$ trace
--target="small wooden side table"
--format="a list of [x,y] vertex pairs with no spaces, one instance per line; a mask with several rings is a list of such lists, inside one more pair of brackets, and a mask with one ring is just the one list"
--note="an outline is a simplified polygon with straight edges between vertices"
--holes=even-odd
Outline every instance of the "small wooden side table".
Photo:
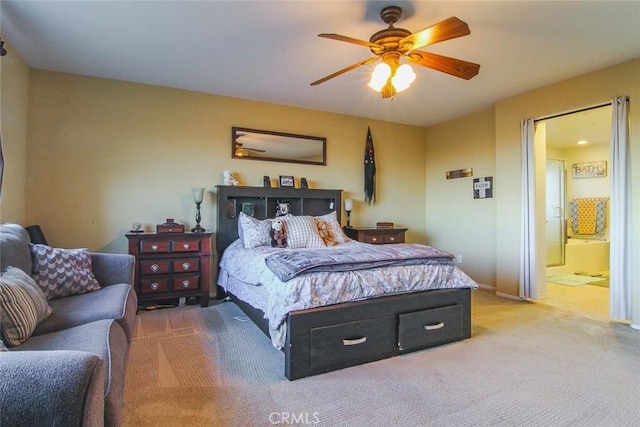
[[347,236],[355,240],[366,243],[375,244],[386,244],[405,243],[405,233],[408,228],[384,227],[344,227],[344,231]]

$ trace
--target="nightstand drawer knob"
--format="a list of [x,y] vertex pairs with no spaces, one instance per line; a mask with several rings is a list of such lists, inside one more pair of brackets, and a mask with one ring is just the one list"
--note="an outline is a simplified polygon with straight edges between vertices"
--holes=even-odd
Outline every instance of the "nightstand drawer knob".
[[190,263],[186,262],[185,261],[182,265],[182,269],[185,270],[189,270],[191,266]]
[[187,243],[183,243],[182,247],[184,248],[182,249],[189,249],[190,245]]
[[160,268],[158,264],[152,264],[150,268],[153,272],[157,272],[159,269]]
[[395,241],[395,237],[390,237],[389,240],[391,241]]
[[190,286],[190,282],[188,280],[184,280],[182,281],[182,285],[184,288],[188,288]]
[[151,248],[153,251],[157,251],[159,247],[158,245],[154,244],[151,247]]
[[155,282],[151,284],[150,287],[153,290],[157,290],[159,288],[159,284],[156,282]]
[[371,240],[374,242],[378,241],[377,240],[376,236],[375,238],[374,236]]

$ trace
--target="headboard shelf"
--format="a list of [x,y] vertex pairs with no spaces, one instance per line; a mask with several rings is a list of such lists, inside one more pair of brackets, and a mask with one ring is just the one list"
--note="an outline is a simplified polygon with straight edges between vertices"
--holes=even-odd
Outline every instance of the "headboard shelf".
[[220,257],[228,245],[238,238],[237,223],[239,214],[243,211],[258,219],[274,218],[276,215],[278,202],[287,202],[289,206],[289,213],[293,215],[304,215],[319,216],[335,211],[339,222],[341,218],[341,201],[342,190],[326,189],[309,189],[232,186],[216,185],[218,211],[216,243],[217,256]]

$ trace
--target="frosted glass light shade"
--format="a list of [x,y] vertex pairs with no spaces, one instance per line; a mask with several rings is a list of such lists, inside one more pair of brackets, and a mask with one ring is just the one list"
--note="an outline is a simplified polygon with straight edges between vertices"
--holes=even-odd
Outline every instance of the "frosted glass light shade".
[[353,200],[351,199],[344,199],[344,205],[345,211],[349,212],[352,211],[353,207]]
[[398,93],[408,88],[413,81],[415,80],[416,76],[409,64],[402,64],[397,70],[395,75],[392,79],[392,83]]
[[192,193],[194,202],[197,203],[202,203],[203,199],[204,193],[205,188],[191,188]]
[[388,79],[391,74],[391,68],[385,63],[379,63],[375,68],[371,76],[371,79],[368,85],[373,89],[379,92],[386,83]]

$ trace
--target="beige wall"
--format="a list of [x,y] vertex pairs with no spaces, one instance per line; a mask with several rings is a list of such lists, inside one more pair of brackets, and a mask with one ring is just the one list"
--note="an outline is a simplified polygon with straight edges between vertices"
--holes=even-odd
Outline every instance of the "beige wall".
[[[356,199],[351,224],[365,227],[383,219],[409,227],[408,241],[424,241],[425,181],[424,129],[349,116],[146,85],[31,69],[28,155],[27,222],[41,224],[51,244],[62,246],[87,246],[94,250],[123,253],[127,250],[125,234],[133,222],[141,222],[148,231],[169,217],[190,227],[194,225],[195,210],[190,187],[206,187],[208,193],[202,206],[203,226],[209,229],[215,228],[215,185],[222,183],[222,170],[231,169],[242,185],[262,185],[262,176],[290,175],[307,178],[312,188],[344,189],[344,196]],[[327,137],[327,166],[317,166],[231,159],[231,126],[237,126]],[[373,134],[377,165],[377,201],[371,207],[363,203],[363,163],[367,126]]]
[[[496,285],[496,259],[495,244],[496,222],[496,201],[500,194],[501,183],[495,181],[495,133],[493,109],[488,109],[463,118],[427,128],[426,136],[427,198],[426,214],[428,243],[458,255],[462,255],[462,262],[459,266],[477,282],[492,287]],[[494,198],[473,199],[473,178],[494,177]],[[473,168],[473,177],[468,177],[446,180],[446,171]]]
[[27,131],[28,109],[29,79],[29,70],[20,57],[9,46],[5,44],[8,54],[0,59],[0,130],[2,138],[2,146],[5,163],[3,184],[0,199],[0,222],[25,223],[26,197],[25,192],[27,168]]

